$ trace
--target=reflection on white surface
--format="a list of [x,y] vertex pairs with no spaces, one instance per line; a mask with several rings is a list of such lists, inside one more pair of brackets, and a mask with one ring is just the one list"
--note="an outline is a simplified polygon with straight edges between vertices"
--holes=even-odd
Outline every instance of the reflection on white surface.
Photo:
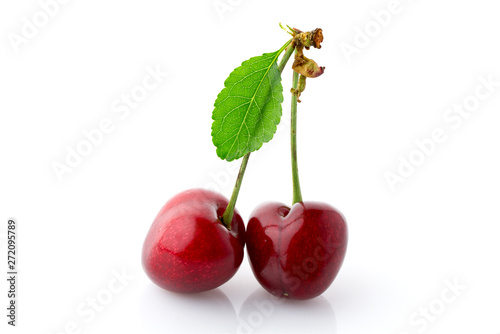
[[327,333],[332,334],[336,333],[335,317],[333,309],[329,302],[322,296],[306,301],[301,301],[287,300],[274,297],[261,288],[258,288],[245,300],[239,313],[237,334],[264,333],[271,333],[275,334],[284,333],[313,333],[318,334]]
[[178,294],[169,292],[162,289],[153,284],[149,284],[145,289],[142,295],[140,303],[141,315],[144,323],[145,333],[191,333],[195,334],[204,333],[235,333],[237,325],[236,311],[227,296],[219,289],[212,290],[207,292],[194,294]]

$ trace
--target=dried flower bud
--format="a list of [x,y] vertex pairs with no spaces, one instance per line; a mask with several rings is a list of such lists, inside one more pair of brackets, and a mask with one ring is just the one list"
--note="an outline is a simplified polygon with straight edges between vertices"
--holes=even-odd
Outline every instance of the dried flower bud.
[[313,46],[318,49],[322,48],[321,47],[321,45],[320,45],[323,40],[323,36],[322,29],[320,28],[316,28],[312,33]]
[[296,35],[296,39],[298,43],[298,45],[305,47],[307,49],[309,49],[312,43],[312,38],[311,40],[312,34],[309,32],[302,32]]
[[311,78],[318,77],[324,73],[324,67],[320,67],[315,61],[304,56],[304,47],[307,51],[311,45],[312,46],[319,49],[323,40],[322,28],[318,28],[310,32],[302,32],[294,27],[293,29],[296,33],[294,36],[292,44],[296,49],[295,58],[292,68],[298,73],[304,76],[304,80],[303,83],[305,88],[305,77]]
[[324,72],[324,68],[326,67],[321,67],[313,60],[306,57],[302,55],[301,57],[297,57],[294,62],[292,67],[294,71],[306,77],[313,78],[317,77],[323,74]]
[[321,43],[323,40],[322,28],[318,28],[312,31],[308,32],[303,32],[295,28],[293,28],[295,32],[294,38],[297,44],[297,45],[305,47],[305,49],[310,50],[308,49],[312,46],[319,49],[321,48]]

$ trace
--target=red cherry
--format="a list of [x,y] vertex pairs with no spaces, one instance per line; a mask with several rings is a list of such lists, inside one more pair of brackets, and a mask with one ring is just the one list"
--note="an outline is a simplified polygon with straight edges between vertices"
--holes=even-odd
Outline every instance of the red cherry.
[[346,222],[342,214],[328,204],[316,202],[300,202],[293,205],[292,209],[280,203],[266,203],[256,208],[251,215],[246,232],[247,249],[253,273],[261,285],[269,292],[276,296],[294,299],[309,299],[319,296],[330,286],[340,269],[346,252],[348,234]]
[[185,293],[194,293],[213,289],[228,281],[236,272],[243,259],[245,241],[244,237],[245,229],[242,218],[235,209],[230,231],[219,221],[228,204],[228,200],[223,196],[211,191],[200,189],[195,189],[182,192],[171,199],[164,205],[155,219],[148,233],[143,246],[142,257],[142,265],[149,278],[157,285],[169,291]]

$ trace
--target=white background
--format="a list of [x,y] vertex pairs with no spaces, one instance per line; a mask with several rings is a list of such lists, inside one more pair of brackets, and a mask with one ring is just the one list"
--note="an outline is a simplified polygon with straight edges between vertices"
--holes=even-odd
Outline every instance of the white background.
[[[2,254],[5,254],[5,225],[10,216],[19,221],[19,294],[18,327],[8,333],[342,333],[398,334],[403,333],[500,333],[499,204],[500,86],[459,124],[442,119],[450,107],[472,99],[482,77],[500,81],[499,5],[492,0],[457,1],[401,0],[399,12],[379,32],[371,12],[386,9],[391,1],[307,1],[220,0],[231,9],[218,13],[212,1],[97,0],[69,1],[17,50],[9,39],[42,10],[37,0],[1,2],[0,85],[0,207]],[[321,26],[325,37],[323,48],[306,53],[326,68],[325,75],[309,81],[299,106],[299,161],[304,199],[328,202],[343,212],[349,224],[350,240],[344,265],[334,284],[322,296],[310,301],[278,303],[264,292],[253,277],[246,259],[233,279],[213,292],[188,296],[166,293],[149,282],[140,265],[141,246],[150,224],[163,203],[182,190],[214,184],[229,197],[236,175],[216,156],[210,134],[212,105],[228,74],[245,59],[279,49],[289,37],[278,27],[279,21],[307,31]],[[251,158],[237,207],[246,221],[254,206],[268,200],[291,202],[291,174],[289,165],[288,122],[284,121],[274,139]],[[111,119],[114,127],[81,163],[59,181],[51,165],[65,162],[68,147],[74,148],[104,119]],[[416,140],[428,139],[437,127],[447,136],[393,191],[384,177],[387,172],[397,173],[400,158],[418,157]],[[112,110],[113,102],[140,86],[149,68],[170,73],[127,117]],[[348,60],[340,46],[355,43],[359,29],[372,28],[370,39]],[[285,94],[284,115],[289,115],[290,68],[282,75]],[[6,280],[1,279],[2,333],[6,327]],[[93,317],[87,302],[96,297],[107,303]],[[122,271],[132,277],[123,287],[112,278]],[[458,292],[446,291],[448,282],[462,286]],[[111,293],[108,284],[124,289]]]

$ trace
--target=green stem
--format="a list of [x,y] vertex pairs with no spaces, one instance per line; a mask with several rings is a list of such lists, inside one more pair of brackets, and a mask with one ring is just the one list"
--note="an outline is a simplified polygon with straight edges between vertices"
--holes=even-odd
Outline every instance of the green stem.
[[[297,154],[297,140],[296,136],[297,130],[297,97],[296,93],[292,93],[291,112],[291,156],[292,168],[293,190],[293,204],[300,202],[302,202],[302,197],[299,179],[298,169]],[[294,71],[293,74],[292,88],[293,90],[297,89],[299,78],[299,74]]]
[[241,186],[246,167],[251,153],[247,153],[243,158],[238,175],[233,191],[231,198],[225,211],[222,217],[222,222],[230,231],[231,227],[231,224],[234,213],[236,203]]
[[284,68],[291,56],[295,48],[290,45],[289,44],[285,52],[285,53],[282,58],[279,65],[278,64],[278,69],[281,75],[282,71],[283,73]]
[[[221,218],[222,223],[230,230],[231,228],[231,224],[234,213],[235,207],[241,186],[244,175],[247,165],[249,159],[250,153],[247,153],[243,158],[238,175],[231,197],[227,207],[223,214]],[[295,48],[290,46],[291,40],[286,44],[287,48],[278,66],[278,69],[281,74],[286,64],[290,58]]]

